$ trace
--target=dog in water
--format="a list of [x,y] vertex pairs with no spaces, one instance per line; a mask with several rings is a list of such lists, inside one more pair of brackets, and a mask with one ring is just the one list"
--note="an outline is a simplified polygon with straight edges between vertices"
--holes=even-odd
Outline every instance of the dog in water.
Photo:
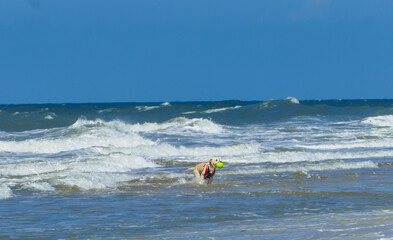
[[216,164],[219,162],[221,162],[219,158],[215,157],[209,160],[209,162],[205,163],[200,163],[195,166],[196,167],[190,168],[189,167],[188,171],[193,171],[196,178],[197,179],[201,181],[205,181],[209,185],[212,181],[215,174],[216,168]]

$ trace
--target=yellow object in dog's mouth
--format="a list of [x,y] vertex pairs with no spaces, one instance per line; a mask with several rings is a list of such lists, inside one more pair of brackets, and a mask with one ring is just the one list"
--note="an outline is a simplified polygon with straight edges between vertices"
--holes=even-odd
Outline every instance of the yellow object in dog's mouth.
[[221,162],[217,162],[219,163],[216,163],[216,167],[219,168],[221,168],[225,165]]

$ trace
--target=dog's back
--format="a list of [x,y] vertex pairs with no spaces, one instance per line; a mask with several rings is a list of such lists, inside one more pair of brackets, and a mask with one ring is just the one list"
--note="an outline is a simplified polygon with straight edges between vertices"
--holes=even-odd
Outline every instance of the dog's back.
[[189,168],[186,170],[190,171],[194,171],[196,169],[199,173],[200,174],[202,173],[204,166],[208,163],[200,163],[198,164],[194,167],[193,168]]

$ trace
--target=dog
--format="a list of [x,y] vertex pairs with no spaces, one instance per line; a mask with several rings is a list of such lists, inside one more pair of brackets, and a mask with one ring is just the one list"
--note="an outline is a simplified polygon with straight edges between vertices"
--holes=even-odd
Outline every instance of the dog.
[[212,181],[215,174],[216,168],[216,164],[219,162],[221,162],[219,158],[215,157],[213,157],[206,163],[200,163],[195,166],[196,167],[190,168],[189,167],[188,171],[193,171],[196,179],[200,180],[201,182],[204,181],[208,184],[210,184]]

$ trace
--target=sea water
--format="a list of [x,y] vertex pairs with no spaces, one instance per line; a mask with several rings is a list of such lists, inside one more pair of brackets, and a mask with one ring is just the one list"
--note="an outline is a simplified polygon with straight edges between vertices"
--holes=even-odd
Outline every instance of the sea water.
[[[0,105],[0,238],[5,239],[108,239],[319,239],[393,239],[393,100],[353,100],[299,101],[293,97],[282,100],[256,101],[141,103],[58,104]],[[211,185],[200,184],[187,169],[201,162],[206,162],[212,157],[220,157],[225,167],[218,169]]]

